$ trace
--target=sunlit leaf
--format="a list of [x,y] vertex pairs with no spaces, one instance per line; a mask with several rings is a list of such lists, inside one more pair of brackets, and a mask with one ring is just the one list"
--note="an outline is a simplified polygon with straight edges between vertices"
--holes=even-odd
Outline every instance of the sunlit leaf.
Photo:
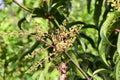
[[120,80],[120,56],[118,56],[119,58],[118,62],[117,62],[115,71],[116,79],[116,80]]
[[119,56],[118,58],[119,54],[117,51],[118,50],[116,50],[113,56],[113,62],[115,63],[119,60]]
[[120,32],[118,36],[117,46],[117,50],[120,56]]
[[93,80],[103,80],[102,77],[101,77],[97,75],[96,74],[93,78]]
[[[112,13],[109,13],[109,15],[108,15],[109,17],[107,17],[106,21],[103,23],[101,30],[100,30],[100,36],[101,36],[101,38],[106,44],[109,44],[112,45],[112,43],[108,40],[108,38],[111,33],[113,31],[114,27],[116,27],[116,26],[112,26],[112,23],[115,21],[116,18],[118,18],[120,16],[120,12],[112,12]],[[112,29],[111,27],[113,27]],[[118,24],[118,23],[117,23]],[[110,28],[109,27],[110,27]],[[113,45],[114,46],[114,45]]]
[[107,71],[107,69],[101,68],[96,70],[93,72],[93,75],[99,74],[98,73],[103,71]]
[[82,38],[78,38],[79,42],[81,45],[84,52],[86,52],[86,47],[84,42]]
[[[112,13],[109,13],[109,17],[107,17],[106,21],[104,22],[102,27],[100,31],[101,41],[99,45],[99,53],[102,59],[108,65],[107,61],[106,61],[106,47],[107,47],[107,45],[111,45],[114,46],[108,39],[108,38],[112,32],[114,31],[114,29],[118,27],[119,21],[118,22],[115,22],[116,18],[118,18],[120,16],[120,12],[112,12]],[[115,23],[114,22],[115,22]]]
[[100,42],[98,50],[99,50],[99,54],[104,63],[108,66],[109,66],[109,65],[106,59],[106,52],[105,54],[106,50],[105,52],[106,48],[106,44],[102,39],[101,42]]

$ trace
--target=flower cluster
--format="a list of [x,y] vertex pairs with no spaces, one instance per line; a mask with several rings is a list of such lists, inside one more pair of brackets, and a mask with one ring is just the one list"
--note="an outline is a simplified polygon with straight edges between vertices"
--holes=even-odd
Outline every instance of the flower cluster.
[[[30,67],[30,69],[26,72],[30,72],[34,70],[39,66],[42,65],[43,62],[48,59],[52,56],[54,55],[58,55],[62,54],[66,51],[67,51],[70,46],[72,46],[72,45],[76,39],[76,36],[79,32],[81,28],[81,27],[74,26],[68,29],[66,29],[65,25],[66,27],[66,23],[64,20],[63,25],[61,25],[59,29],[56,29],[56,31],[52,33],[44,33],[46,34],[41,36],[35,35],[31,35],[38,40],[39,40],[45,43],[48,47],[49,48],[53,48],[52,54],[51,52],[50,55],[39,61],[37,61],[39,62],[33,65],[35,66]],[[47,36],[48,39],[44,39],[44,36]],[[35,53],[31,54],[34,55],[34,54]]]
[[61,26],[61,29],[57,30],[57,35],[52,34],[51,38],[52,37],[53,44],[55,45],[54,50],[55,51],[58,53],[58,52],[62,52],[66,50],[67,50],[68,47],[72,45],[76,38],[76,34],[78,34],[80,28],[74,26],[72,27],[68,30],[63,26]]
[[108,2],[111,2],[111,6],[115,8],[116,10],[120,11],[120,0],[108,0]]

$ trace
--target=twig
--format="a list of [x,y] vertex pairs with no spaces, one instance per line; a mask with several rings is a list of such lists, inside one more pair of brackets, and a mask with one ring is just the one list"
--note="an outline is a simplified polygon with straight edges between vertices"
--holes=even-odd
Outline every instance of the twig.
[[71,57],[65,52],[66,55],[72,62],[79,70],[86,78],[87,80],[91,80],[87,74],[83,71],[81,67],[77,65]]
[[18,6],[27,11],[31,13],[32,13],[32,11],[26,7],[20,4],[15,0],[12,1],[18,5]]

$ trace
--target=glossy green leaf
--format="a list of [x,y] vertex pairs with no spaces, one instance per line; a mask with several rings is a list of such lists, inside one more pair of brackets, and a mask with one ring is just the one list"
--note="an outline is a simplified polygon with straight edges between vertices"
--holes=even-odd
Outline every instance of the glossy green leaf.
[[[110,12],[108,16],[110,17],[107,17],[106,21],[104,22],[101,28],[100,33],[101,39],[107,44],[111,44],[109,45],[115,46],[113,45],[112,44],[108,39],[109,35],[111,34],[114,29],[115,27],[116,29],[116,25],[115,23],[112,27],[113,22],[115,22],[115,19],[119,17],[120,16],[120,12],[112,12],[111,14]],[[118,24],[118,23],[117,22],[117,24]],[[115,26],[114,27],[114,25],[115,25]]]
[[98,69],[93,72],[93,76],[99,73],[99,72],[106,71],[107,71],[107,69],[101,68],[99,69]]
[[107,45],[111,45],[114,46],[108,39],[108,38],[114,30],[116,28],[120,25],[117,24],[119,24],[119,20],[118,22],[115,22],[116,18],[118,18],[120,16],[120,12],[111,12],[113,13],[109,13],[109,18],[108,16],[105,22],[104,22],[102,27],[100,31],[101,41],[99,45],[99,54],[102,59],[107,66],[108,64],[106,60],[106,49]]

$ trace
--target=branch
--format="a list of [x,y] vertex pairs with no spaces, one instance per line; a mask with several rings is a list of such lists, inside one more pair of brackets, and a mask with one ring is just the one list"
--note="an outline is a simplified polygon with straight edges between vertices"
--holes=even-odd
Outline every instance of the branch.
[[18,5],[18,6],[27,11],[31,13],[32,13],[32,11],[26,7],[20,4],[15,0],[12,1]]
[[89,76],[83,71],[81,67],[77,65],[71,57],[65,52],[65,54],[72,62],[78,69],[86,78],[87,80],[91,80],[91,78],[89,78]]

